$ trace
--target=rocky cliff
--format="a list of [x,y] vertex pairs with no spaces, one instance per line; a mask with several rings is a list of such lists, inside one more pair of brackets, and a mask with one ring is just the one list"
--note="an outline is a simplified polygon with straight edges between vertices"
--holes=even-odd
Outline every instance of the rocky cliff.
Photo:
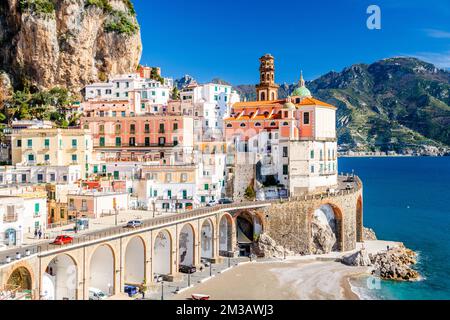
[[136,70],[141,56],[142,47],[139,28],[132,3],[128,0],[1,0],[0,5],[0,69],[8,73],[15,88],[19,88],[28,85],[37,89],[46,89],[57,86],[65,86],[76,93],[87,84],[95,81],[104,80],[111,74],[124,73]]

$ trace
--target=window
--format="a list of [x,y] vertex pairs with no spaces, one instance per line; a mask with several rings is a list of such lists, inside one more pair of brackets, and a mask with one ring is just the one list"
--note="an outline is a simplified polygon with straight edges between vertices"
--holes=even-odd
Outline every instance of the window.
[[120,147],[121,145],[121,138],[120,137],[116,137],[115,140],[115,145],[116,147]]
[[116,134],[120,134],[121,132],[121,125],[120,124],[116,124],[115,128],[115,132]]
[[71,159],[72,157],[72,162],[75,163],[77,162],[77,155],[76,154],[72,154]]
[[208,190],[209,189],[209,185],[208,184],[204,184],[204,190]]
[[105,145],[105,137],[100,137],[99,139],[99,143],[100,147],[104,147]]
[[28,161],[34,161],[35,159],[33,154],[29,154],[28,157]]
[[172,191],[171,190],[167,190],[167,195],[170,200],[172,196]]
[[310,124],[310,114],[309,112],[305,112],[304,114],[303,112],[303,124],[308,125]]
[[100,125],[99,126],[99,132],[100,134],[104,134],[104,125],[102,124]]
[[151,91],[151,95],[154,96],[156,95],[156,91]]
[[85,199],[82,199],[81,210],[82,211],[87,211],[87,203]]
[[313,159],[314,159],[314,150],[311,150],[310,153],[310,158]]
[[43,181],[43,174],[38,174],[37,177],[38,183],[42,183]]
[[145,145],[146,147],[150,146],[150,138],[149,137],[145,137]]
[[60,209],[60,217],[61,219],[65,219],[65,210],[64,209]]
[[55,174],[53,173],[51,173],[50,176],[50,181],[53,182],[57,179],[55,179]]
[[288,157],[288,147],[287,146],[283,146],[283,157]]
[[241,123],[240,126],[241,127],[245,127],[247,125],[245,123]]
[[77,148],[77,139],[72,139],[72,148]]
[[117,112],[116,111],[112,111],[112,117],[116,117],[117,116]]
[[125,111],[121,111],[121,116],[124,117],[126,116],[126,112]]
[[186,173],[182,173],[181,176],[181,182],[186,182],[187,180],[187,174]]
[[177,131],[178,129],[178,123],[173,123],[173,131]]
[[283,175],[288,175],[288,165],[283,165]]
[[[225,126],[228,128],[232,128],[232,124],[230,123]],[[255,124],[255,126],[256,126],[256,125]]]
[[32,139],[28,139],[27,142],[27,147],[31,148],[32,146]]
[[256,122],[254,126],[256,127],[260,127],[261,125],[261,123],[257,122]]
[[160,123],[159,126],[159,133],[165,133],[165,128],[163,123]]
[[158,143],[160,146],[164,146],[165,144],[165,137],[159,137]]
[[129,140],[129,146],[135,146],[136,142],[135,144],[135,137],[130,137]]
[[135,124],[130,124],[130,132],[131,134],[135,134]]
[[45,149],[49,148],[50,143],[49,139],[45,139],[44,142],[44,148],[47,148]]
[[69,199],[69,210],[75,210],[74,199]]
[[165,181],[168,182],[170,182],[172,178],[171,173],[166,173],[165,177]]
[[148,123],[146,123],[145,126],[145,133],[149,133],[150,131],[150,127]]
[[314,166],[311,166],[311,173],[314,173]]
[[18,139],[16,145],[17,147],[21,147],[22,145],[22,140],[20,139]]
[[178,145],[178,137],[174,136],[176,137],[173,137],[173,145],[176,146]]
[[183,199],[187,199],[187,190],[182,190],[182,195]]
[[276,126],[276,123],[275,122],[271,122],[270,125],[271,126]]
[[114,180],[118,180],[119,178],[119,171],[114,171],[113,174]]
[[35,203],[35,209],[34,211],[35,215],[39,215],[40,211],[40,205],[39,203]]
[[45,154],[44,156],[44,160],[47,161],[51,160],[50,159],[50,155],[49,154]]
[[288,122],[283,122],[283,126],[288,126]]

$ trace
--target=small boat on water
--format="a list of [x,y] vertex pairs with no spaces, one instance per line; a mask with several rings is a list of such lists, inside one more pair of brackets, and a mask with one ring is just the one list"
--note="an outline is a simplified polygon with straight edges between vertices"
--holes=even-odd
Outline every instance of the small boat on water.
[[192,299],[195,300],[209,300],[210,296],[209,295],[201,294],[192,294]]

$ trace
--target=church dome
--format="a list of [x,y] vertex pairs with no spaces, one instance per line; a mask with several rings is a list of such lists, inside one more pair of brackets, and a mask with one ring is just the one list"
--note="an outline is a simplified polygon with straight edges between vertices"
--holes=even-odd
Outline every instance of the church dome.
[[291,102],[291,98],[289,95],[286,102],[283,106],[283,109],[295,110],[296,109],[295,105]]
[[293,96],[306,97],[310,97],[312,96],[310,91],[306,88],[305,83],[302,72],[301,73],[301,74],[298,87],[294,90],[292,94]]
[[307,97],[311,97],[311,93],[309,89],[308,89],[304,86],[300,87],[298,87],[293,91],[292,95],[294,96]]

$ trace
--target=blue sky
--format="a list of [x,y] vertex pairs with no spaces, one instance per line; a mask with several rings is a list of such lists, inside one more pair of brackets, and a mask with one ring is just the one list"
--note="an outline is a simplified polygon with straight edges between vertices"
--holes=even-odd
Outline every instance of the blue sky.
[[[447,0],[308,0],[239,0],[220,1],[216,0],[171,0],[167,1],[143,0],[133,0],[141,27],[143,47],[142,64],[161,67],[163,75],[178,78],[187,73],[203,83],[217,76],[234,84],[250,84],[258,82],[258,57],[269,52],[276,57],[276,82],[297,82],[301,69],[307,81],[313,79],[331,70],[339,71],[354,63],[370,63],[383,58],[395,56],[415,56],[436,64],[442,68],[450,68],[450,5]],[[366,27],[367,7],[373,3],[381,8],[381,30],[370,30]]]

